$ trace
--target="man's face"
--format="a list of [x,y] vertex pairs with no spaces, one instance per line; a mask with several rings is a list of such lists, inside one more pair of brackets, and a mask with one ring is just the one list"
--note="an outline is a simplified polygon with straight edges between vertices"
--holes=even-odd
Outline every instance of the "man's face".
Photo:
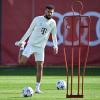
[[51,18],[54,12],[54,9],[46,9],[45,11],[45,15],[49,20]]

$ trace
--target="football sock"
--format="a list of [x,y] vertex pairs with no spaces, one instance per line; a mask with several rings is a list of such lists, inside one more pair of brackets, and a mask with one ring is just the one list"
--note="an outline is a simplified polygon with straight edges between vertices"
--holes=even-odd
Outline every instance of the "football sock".
[[40,83],[38,82],[36,82],[36,90],[40,90]]

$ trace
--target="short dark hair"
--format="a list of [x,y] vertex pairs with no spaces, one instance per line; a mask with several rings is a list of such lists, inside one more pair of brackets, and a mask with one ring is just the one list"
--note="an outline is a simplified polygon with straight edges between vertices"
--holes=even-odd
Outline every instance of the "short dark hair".
[[44,8],[49,9],[55,9],[54,5],[48,4],[50,5],[48,5]]

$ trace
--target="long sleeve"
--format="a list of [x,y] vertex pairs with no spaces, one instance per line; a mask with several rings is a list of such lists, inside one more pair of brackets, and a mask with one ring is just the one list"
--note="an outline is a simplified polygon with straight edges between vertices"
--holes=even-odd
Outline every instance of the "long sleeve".
[[53,44],[54,48],[58,48],[57,41],[57,32],[56,23],[55,23],[53,28],[52,31],[52,36]]
[[34,29],[36,23],[36,19],[35,17],[27,31],[21,39],[20,42],[22,42],[26,40],[31,34]]

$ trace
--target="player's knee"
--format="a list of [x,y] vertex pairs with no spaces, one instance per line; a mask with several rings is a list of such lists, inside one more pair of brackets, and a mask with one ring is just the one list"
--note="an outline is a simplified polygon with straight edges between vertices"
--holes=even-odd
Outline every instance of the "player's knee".
[[26,62],[25,61],[20,59],[19,62],[20,65],[25,65]]
[[43,63],[39,63],[39,66],[42,70],[43,66]]
[[39,71],[43,70],[43,62],[37,62],[37,67]]
[[24,56],[21,56],[19,60],[19,64],[22,65],[26,64],[28,58]]
[[43,69],[43,63],[42,63],[40,65]]

